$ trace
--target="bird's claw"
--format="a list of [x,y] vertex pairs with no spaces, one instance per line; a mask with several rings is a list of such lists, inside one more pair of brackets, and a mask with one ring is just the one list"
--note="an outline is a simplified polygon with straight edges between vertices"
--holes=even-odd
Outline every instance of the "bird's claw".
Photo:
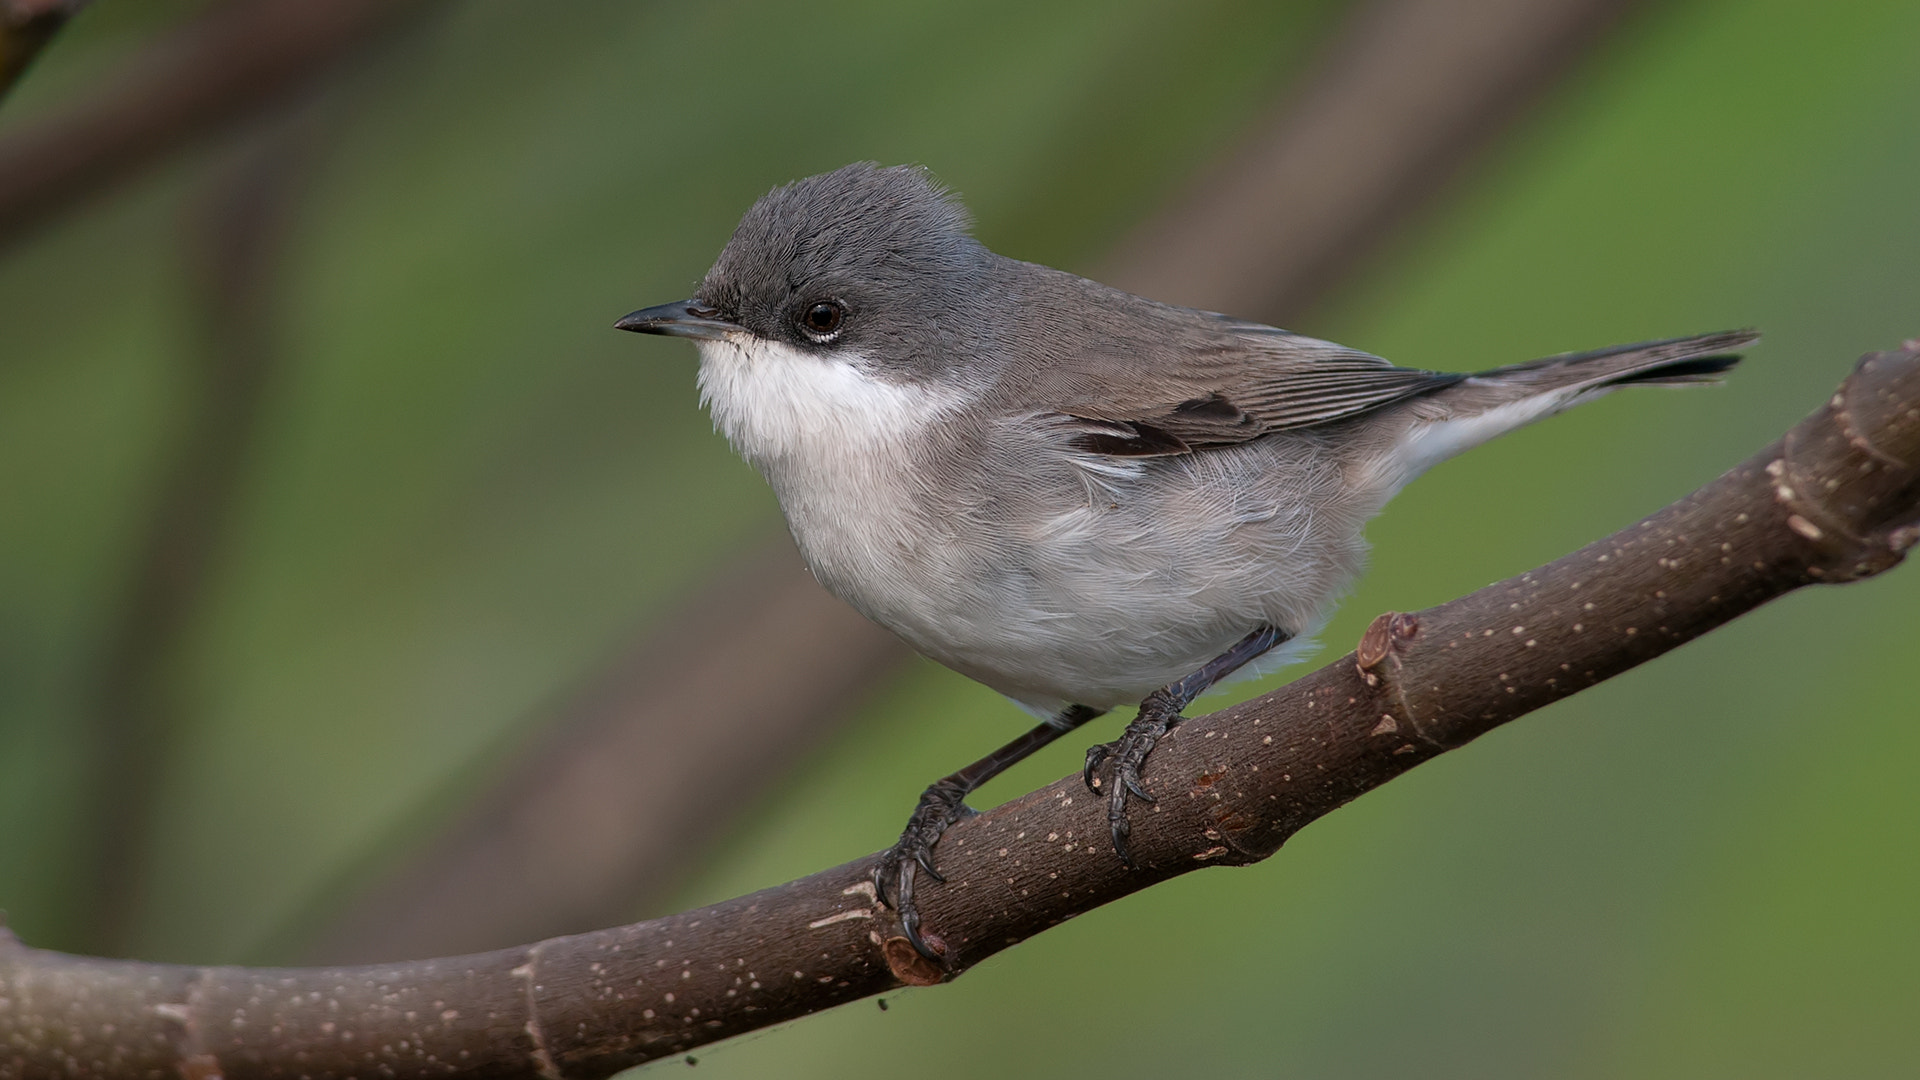
[[919,954],[937,962],[941,958],[924,940],[919,930],[920,920],[913,898],[916,872],[923,872],[935,882],[945,883],[946,879],[935,869],[932,850],[948,826],[977,813],[963,802],[964,795],[955,788],[937,783],[924,792],[898,842],[882,854],[875,865],[872,878],[877,900],[894,910],[899,918],[904,935]]
[[931,848],[926,848],[914,852],[914,860],[920,870],[939,883],[945,883],[946,879],[933,866]]
[[1087,749],[1082,781],[1091,793],[1099,794],[1100,784],[1097,774],[1101,766],[1112,753],[1112,744],[1095,744]]
[[1097,745],[1088,749],[1083,779],[1089,789],[1107,798],[1110,836],[1115,853],[1130,870],[1136,867],[1129,850],[1130,823],[1127,814],[1128,798],[1136,798],[1150,805],[1156,801],[1143,785],[1140,770],[1158,740],[1179,717],[1177,712],[1159,708],[1151,699],[1115,743]]
[[1131,856],[1128,841],[1130,834],[1130,823],[1126,816],[1123,798],[1110,801],[1109,812],[1110,838],[1115,853],[1123,865],[1131,871],[1138,868]]

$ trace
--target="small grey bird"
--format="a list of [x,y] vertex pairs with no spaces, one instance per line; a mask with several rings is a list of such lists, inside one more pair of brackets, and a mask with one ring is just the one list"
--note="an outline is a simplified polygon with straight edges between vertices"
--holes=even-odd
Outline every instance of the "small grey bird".
[[916,866],[937,881],[932,848],[948,825],[968,814],[966,794],[1040,747],[1111,708],[1138,703],[1139,713],[1118,741],[1088,751],[1086,783],[1107,798],[1113,847],[1129,867],[1127,797],[1148,799],[1139,772],[1154,744],[1196,695],[1238,671],[1274,668],[1297,656],[1363,566],[1363,527],[1403,485],[1440,460],[1622,385],[1711,382],[1756,335],[1733,331],[1548,358],[1469,375],[1401,368],[1361,351],[1209,312],[1155,303],[1058,270],[997,255],[972,238],[964,209],[920,169],[860,163],[773,190],[750,208],[692,299],[637,311],[617,321],[619,329],[692,338],[700,350],[699,389],[720,431],[771,483],[806,563],[828,589],[929,657],[993,688],[1043,719],[1029,733],[928,788],[874,878],[913,943],[928,956],[913,901]]

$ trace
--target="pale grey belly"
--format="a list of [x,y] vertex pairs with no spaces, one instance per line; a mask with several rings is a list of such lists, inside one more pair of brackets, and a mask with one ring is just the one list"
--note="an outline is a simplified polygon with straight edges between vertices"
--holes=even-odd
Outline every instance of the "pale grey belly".
[[1309,631],[1360,567],[1365,508],[1315,496],[1343,488],[1310,447],[1269,441],[1189,458],[1147,460],[1133,477],[1101,477],[1097,484],[1063,457],[1036,469],[1031,457],[1016,463],[1018,475],[977,475],[942,487],[971,495],[931,509],[926,499],[876,499],[872,481],[829,496],[830,479],[800,492],[775,480],[802,551],[826,587],[930,657],[1040,712],[1075,703],[1107,708],[1129,704],[1195,670],[1262,624],[1296,635]]

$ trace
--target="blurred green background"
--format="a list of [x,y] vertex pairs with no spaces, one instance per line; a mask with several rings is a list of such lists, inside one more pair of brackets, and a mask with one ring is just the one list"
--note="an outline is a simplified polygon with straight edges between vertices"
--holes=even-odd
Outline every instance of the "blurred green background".
[[[149,764],[157,786],[129,951],[194,963],[288,962],[363,870],[471,797],[496,759],[629,633],[779,525],[771,495],[711,430],[694,397],[692,348],[612,332],[618,314],[689,293],[749,201],[773,184],[859,159],[922,162],[964,194],[986,243],[1007,254],[1083,271],[1270,107],[1343,14],[1340,3],[657,3],[449,3],[385,42],[302,111],[303,171],[278,289],[282,348],[208,591],[165,667],[185,721]],[[1265,865],[1196,873],[1057,927],[948,986],[847,1008],[699,1053],[701,1070],[723,1076],[974,1076],[1074,1069],[1106,1076],[1868,1076],[1920,1074],[1920,819],[1908,763],[1920,755],[1920,702],[1910,684],[1920,575],[1907,569],[1863,586],[1803,591],[1676,653],[1453,753],[1314,825]],[[1376,566],[1324,638],[1336,655],[1378,610],[1424,607],[1552,558],[1666,503],[1748,455],[1821,402],[1858,354],[1920,334],[1920,82],[1912,74],[1920,4],[1686,0],[1642,8],[1365,271],[1295,327],[1420,366],[1460,370],[1611,343],[1752,324],[1768,335],[1724,390],[1620,395],[1447,464],[1405,494],[1372,529]],[[0,252],[0,908],[29,943],[86,949],[94,746],[85,717],[169,446],[183,437],[188,360],[204,343],[190,271],[197,207],[243,147],[232,139],[194,152]],[[923,785],[1025,727],[1021,713],[958,675],[915,661],[774,789],[740,793],[754,808],[671,905],[701,904],[851,859],[891,840]],[[0,133],[56,108],[197,4],[98,0],[0,108]],[[1075,769],[1085,742],[1071,738],[981,793],[991,803]]]

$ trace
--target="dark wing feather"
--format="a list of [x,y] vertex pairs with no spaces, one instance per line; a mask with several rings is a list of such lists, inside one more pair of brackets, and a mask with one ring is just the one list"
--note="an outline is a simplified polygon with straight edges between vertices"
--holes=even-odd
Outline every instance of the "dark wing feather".
[[[1273,432],[1336,422],[1459,382],[1464,376],[1401,368],[1366,353],[1264,326],[1204,315],[1190,329],[1200,342],[1178,350],[1148,347],[1124,357],[1110,355],[1099,365],[1069,362],[1052,367],[1052,398],[1061,414],[1078,429],[1073,445],[1092,452],[1121,456],[1167,456],[1244,442]],[[1074,375],[1094,370],[1107,377],[1099,380]],[[1116,368],[1125,376],[1117,385],[1111,376]]]

